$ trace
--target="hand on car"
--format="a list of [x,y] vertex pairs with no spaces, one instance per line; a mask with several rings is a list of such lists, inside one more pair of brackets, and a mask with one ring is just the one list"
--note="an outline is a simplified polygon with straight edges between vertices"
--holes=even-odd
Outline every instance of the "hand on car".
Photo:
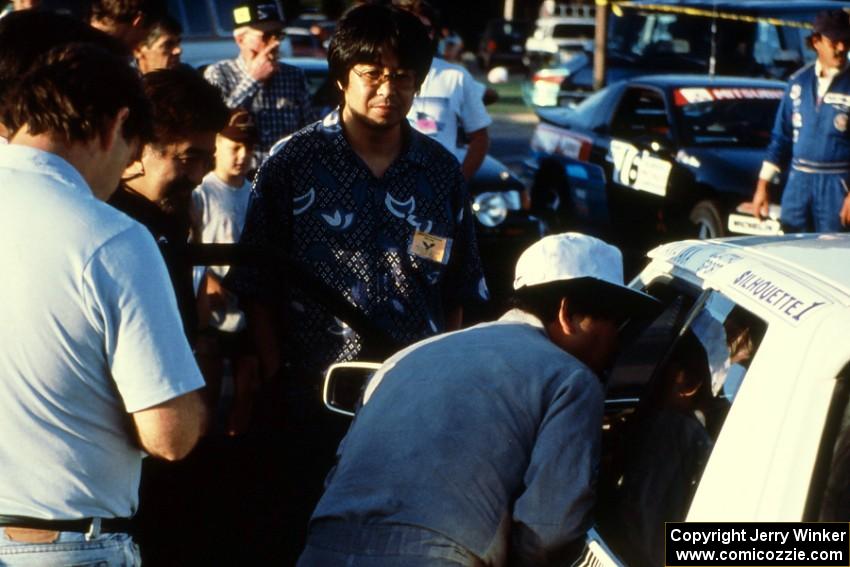
[[759,179],[752,201],[752,214],[759,221],[768,216],[769,204],[769,199],[768,182],[765,180]]
[[840,219],[843,227],[850,227],[850,193],[845,198],[842,207],[840,211]]

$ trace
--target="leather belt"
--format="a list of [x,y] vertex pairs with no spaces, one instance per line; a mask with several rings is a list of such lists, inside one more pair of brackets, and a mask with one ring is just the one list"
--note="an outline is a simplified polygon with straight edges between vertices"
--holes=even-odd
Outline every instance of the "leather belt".
[[[64,532],[89,533],[92,529],[94,518],[85,518],[73,520],[52,520],[9,515],[0,515],[0,527],[10,527]],[[126,533],[130,530],[131,520],[127,518],[101,518],[99,531],[106,533]]]
[[816,162],[798,159],[794,159],[791,164],[793,169],[806,173],[833,174],[845,174],[850,172],[850,162]]

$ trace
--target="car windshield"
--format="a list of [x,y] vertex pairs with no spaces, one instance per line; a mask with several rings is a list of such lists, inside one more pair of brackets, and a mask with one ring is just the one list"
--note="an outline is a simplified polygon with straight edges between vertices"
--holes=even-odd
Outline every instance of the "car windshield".
[[505,37],[520,38],[525,37],[528,32],[528,24],[524,22],[495,21],[497,22],[491,22],[489,29],[489,35],[500,35]]
[[[188,37],[205,37],[215,35],[212,21],[205,5],[196,5],[186,0],[168,0],[168,12],[178,19],[183,24],[183,36]],[[232,27],[232,17],[227,17],[230,22]],[[233,4],[237,0],[233,0]]]
[[578,24],[558,24],[554,26],[552,34],[554,38],[565,39],[589,39],[594,37],[594,25]]
[[234,26],[233,19],[233,8],[240,3],[238,0],[219,0],[214,3],[216,10],[216,15],[219,26],[226,31],[232,31]]
[[705,146],[729,145],[762,148],[768,145],[774,120],[783,91],[778,88],[730,88],[697,87],[691,88],[675,89],[674,100],[679,118],[680,130],[686,145]]
[[712,18],[672,14],[634,11],[628,10],[620,17],[612,18],[609,29],[607,49],[610,57],[655,68],[661,67],[666,71],[705,73],[709,71],[710,59],[714,51],[716,62],[715,73],[720,74],[744,74],[742,70],[749,71],[749,67],[754,65],[753,54],[753,45],[756,32],[756,24],[749,22],[719,19],[714,23],[716,30],[714,45],[712,45]]

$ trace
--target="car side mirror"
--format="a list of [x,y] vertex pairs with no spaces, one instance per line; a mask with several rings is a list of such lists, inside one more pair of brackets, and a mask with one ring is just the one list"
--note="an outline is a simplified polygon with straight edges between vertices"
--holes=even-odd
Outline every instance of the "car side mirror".
[[381,367],[381,363],[367,362],[345,362],[334,364],[328,368],[325,375],[323,389],[323,402],[329,410],[347,416],[353,417],[358,408],[367,384],[376,371]]

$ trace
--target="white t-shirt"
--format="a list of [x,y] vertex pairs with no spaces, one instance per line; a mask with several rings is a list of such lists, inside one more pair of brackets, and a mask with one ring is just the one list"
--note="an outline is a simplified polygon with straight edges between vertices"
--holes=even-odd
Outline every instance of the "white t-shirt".
[[174,294],[162,257],[148,229],[96,198],[80,174],[60,156],[15,144],[0,147],[0,183],[4,200],[0,212],[0,264],[6,267],[0,282],[0,295],[4,300],[0,316],[0,432],[0,509],[5,514],[51,519],[133,516],[137,508],[142,452],[135,443],[129,413],[149,408],[205,385],[185,337]]
[[[203,243],[234,243],[239,241],[245,223],[250,196],[251,184],[247,181],[239,188],[232,187],[220,179],[213,171],[204,177],[201,184],[193,191],[194,207],[201,223],[201,239]],[[211,266],[211,270],[220,277],[224,277],[228,270],[228,266]]]
[[459,123],[467,134],[489,126],[492,121],[483,103],[484,86],[477,82],[465,68],[435,57],[431,67],[418,93],[415,97],[410,111],[407,117],[413,127],[438,141],[457,156],[457,132]]

